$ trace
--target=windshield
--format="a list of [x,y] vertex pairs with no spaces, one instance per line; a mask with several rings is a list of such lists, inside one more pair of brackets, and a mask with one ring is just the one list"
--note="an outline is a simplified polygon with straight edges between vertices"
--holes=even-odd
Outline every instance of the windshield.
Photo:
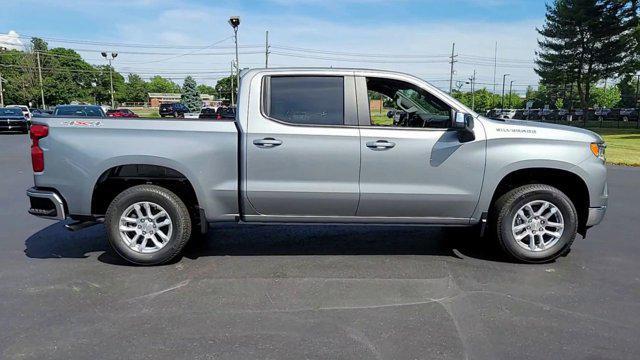
[[18,108],[0,108],[0,116],[23,116],[23,115],[22,111]]
[[91,106],[69,106],[65,107],[57,108],[55,115],[68,116],[75,116],[96,117],[102,117],[103,115],[102,111],[99,107]]

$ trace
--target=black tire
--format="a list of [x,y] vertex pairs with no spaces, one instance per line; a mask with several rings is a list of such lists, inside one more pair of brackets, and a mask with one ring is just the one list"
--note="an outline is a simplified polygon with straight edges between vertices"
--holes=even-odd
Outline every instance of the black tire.
[[160,117],[163,118],[166,116],[164,114],[160,114]]
[[[172,192],[162,187],[153,185],[138,185],[130,188],[117,195],[109,206],[105,218],[105,222],[109,242],[114,251],[125,260],[134,264],[143,265],[155,265],[167,263],[179,255],[191,236],[192,224],[188,209],[180,198]],[[151,253],[144,253],[132,250],[120,236],[120,218],[125,210],[136,202],[149,201],[162,207],[168,215],[173,227],[171,235],[163,247]]]
[[179,117],[179,113],[178,112],[174,112],[173,116],[175,117],[173,118],[178,118]]
[[[516,188],[503,195],[496,201],[491,215],[494,234],[498,244],[502,251],[510,258],[517,261],[528,263],[545,263],[553,260],[569,252],[577,233],[578,219],[577,212],[573,203],[563,192],[551,186],[539,184],[533,184]],[[513,220],[518,210],[530,201],[541,200],[549,202],[559,210],[564,220],[564,226],[562,234],[557,242],[549,248],[541,251],[533,251],[526,249],[519,245],[512,231]]]

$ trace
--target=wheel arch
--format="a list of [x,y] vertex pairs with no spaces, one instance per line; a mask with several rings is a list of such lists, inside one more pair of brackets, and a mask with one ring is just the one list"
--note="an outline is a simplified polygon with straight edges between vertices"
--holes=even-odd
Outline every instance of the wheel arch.
[[144,157],[137,156],[112,159],[102,165],[97,177],[93,179],[93,184],[91,196],[91,214],[96,215],[105,214],[106,209],[115,196],[126,188],[141,184],[153,184],[165,187],[174,192],[183,200],[190,210],[194,207],[204,208],[203,202],[205,198],[200,192],[196,177],[181,165],[168,159],[157,157]]
[[583,178],[578,174],[567,169],[563,168],[540,166],[515,169],[505,174],[493,189],[488,208],[489,212],[493,209],[495,203],[500,196],[513,189],[520,186],[532,184],[543,184],[555,187],[568,196],[575,206],[578,216],[578,232],[584,236],[586,232],[586,223],[588,215],[590,197],[588,187]]

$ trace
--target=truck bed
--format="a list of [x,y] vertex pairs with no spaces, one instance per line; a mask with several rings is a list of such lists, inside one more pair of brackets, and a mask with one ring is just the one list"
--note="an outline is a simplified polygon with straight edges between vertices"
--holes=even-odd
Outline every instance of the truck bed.
[[44,171],[34,174],[34,181],[37,188],[55,188],[65,200],[68,214],[79,216],[92,214],[92,194],[99,178],[115,167],[131,164],[140,164],[162,166],[176,171],[183,175],[192,185],[208,220],[234,220],[238,213],[238,131],[234,121],[188,119],[103,118],[52,117],[34,119],[33,124],[46,124],[49,128],[49,135],[39,141],[44,153]]

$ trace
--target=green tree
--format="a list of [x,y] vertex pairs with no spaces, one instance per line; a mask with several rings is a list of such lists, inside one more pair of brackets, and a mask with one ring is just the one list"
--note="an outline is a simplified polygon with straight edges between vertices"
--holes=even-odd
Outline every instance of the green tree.
[[216,95],[217,93],[215,87],[209,85],[203,84],[201,84],[197,86],[197,89],[200,94]]
[[135,74],[129,74],[125,89],[125,102],[143,102],[147,101],[148,95],[147,84],[139,75]]
[[[111,90],[110,67],[107,65],[96,66],[96,74],[94,82],[96,86],[93,90],[94,97],[98,104],[111,104]],[[126,86],[124,77],[118,72],[112,69],[114,96],[115,103],[126,101],[127,98],[126,93]]]
[[618,86],[610,86],[606,88],[598,87],[592,88],[591,96],[592,102],[593,107],[612,108],[618,105],[621,99],[621,94],[620,90]]
[[157,75],[152,77],[148,83],[148,91],[152,93],[180,93],[180,86],[172,81]]
[[184,104],[193,112],[199,111],[202,105],[202,101],[200,97],[200,94],[197,89],[197,85],[195,80],[191,76],[187,76],[184,81],[182,95],[181,99]]
[[[237,86],[235,76],[230,76],[218,80],[215,86],[215,90],[220,97],[230,99],[231,97],[231,93],[233,90],[234,98],[237,91]],[[233,81],[233,89],[230,88]]]
[[627,59],[632,50],[629,38],[632,34],[637,0],[555,0],[552,5],[547,5],[545,25],[537,31],[544,38],[538,41],[540,50],[537,54],[535,70],[544,84],[551,85],[576,84],[581,106],[585,109],[590,102],[591,86],[600,79],[610,78],[624,70]]
[[49,51],[50,61],[50,67],[43,71],[44,80],[45,98],[46,103],[52,105],[68,103],[75,101],[93,102],[92,83],[95,83],[97,76],[97,70],[92,66],[83,60],[81,56],[73,50],[62,48],[54,48]]

